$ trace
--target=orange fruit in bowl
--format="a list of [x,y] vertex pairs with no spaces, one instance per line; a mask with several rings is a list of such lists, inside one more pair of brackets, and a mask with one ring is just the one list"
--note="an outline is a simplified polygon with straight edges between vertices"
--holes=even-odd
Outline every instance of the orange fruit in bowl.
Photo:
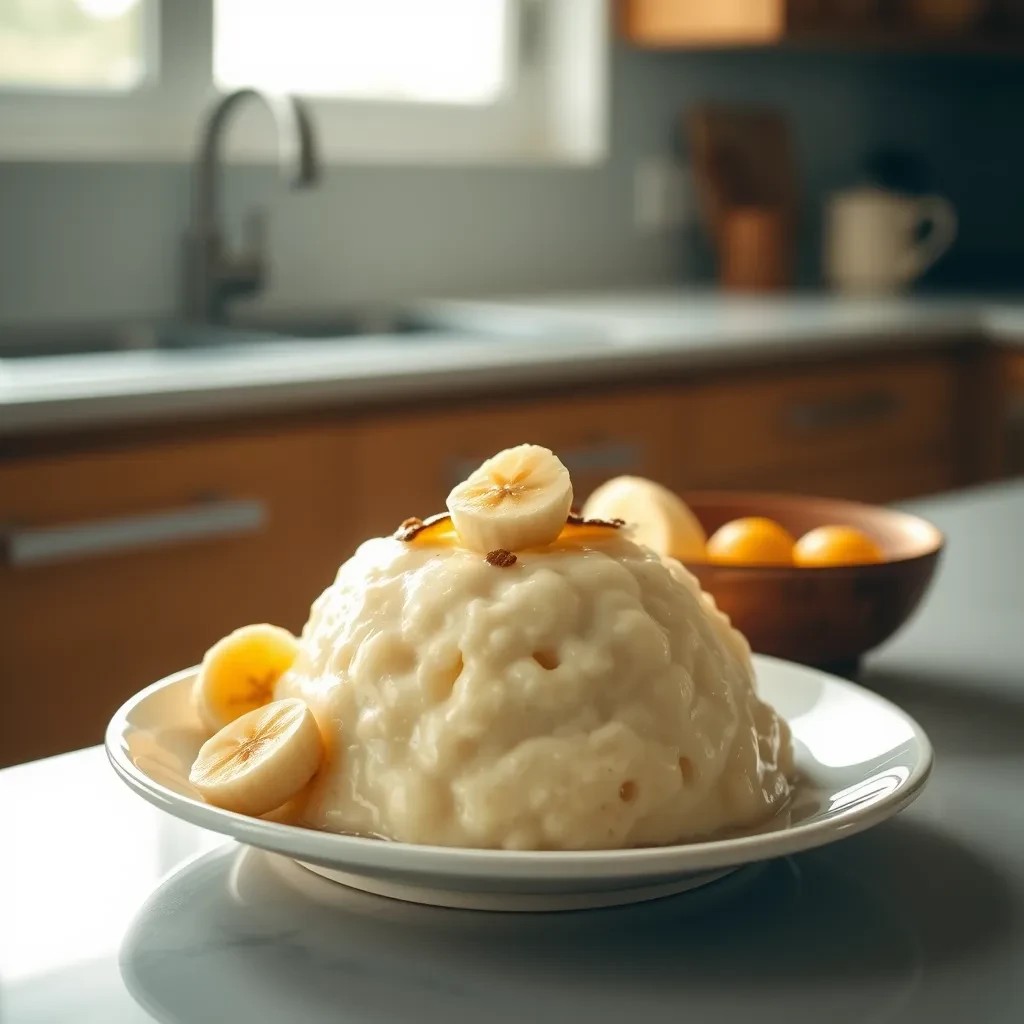
[[802,536],[794,546],[793,557],[796,565],[804,567],[816,567],[870,564],[884,561],[884,555],[878,544],[866,534],[854,527],[838,525],[826,525],[812,530]]
[[792,565],[795,541],[792,535],[775,521],[764,517],[745,517],[730,521],[719,528],[707,541],[707,556],[709,561],[719,564],[761,566],[777,566]]

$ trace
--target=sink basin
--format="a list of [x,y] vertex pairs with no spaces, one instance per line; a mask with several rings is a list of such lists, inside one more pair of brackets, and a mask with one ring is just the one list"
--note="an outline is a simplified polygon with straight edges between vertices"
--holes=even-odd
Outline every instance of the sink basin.
[[232,329],[268,331],[280,337],[333,340],[354,337],[398,336],[403,338],[441,333],[443,329],[438,325],[415,319],[407,314],[394,310],[377,310],[341,315],[300,315],[264,318],[250,323],[238,321]]
[[8,336],[0,335],[0,359],[19,359],[163,349],[168,350],[204,349],[228,346],[249,345],[282,340],[280,335],[262,330],[169,322],[126,324],[80,328],[42,329],[27,329]]
[[202,350],[286,342],[290,339],[334,341],[357,338],[403,340],[452,333],[413,320],[396,313],[378,313],[359,316],[267,319],[255,324],[205,325],[171,321],[60,328],[28,328],[0,336],[0,359],[31,359],[48,356],[66,356],[150,350]]

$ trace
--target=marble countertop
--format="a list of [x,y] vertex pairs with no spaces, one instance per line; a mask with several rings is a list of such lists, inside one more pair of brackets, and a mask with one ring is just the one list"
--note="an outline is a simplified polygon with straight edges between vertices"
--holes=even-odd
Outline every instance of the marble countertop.
[[299,339],[192,350],[148,350],[27,359],[0,359],[0,436],[146,420],[274,411],[316,406],[345,406],[640,377],[691,369],[920,346],[945,338],[991,338],[1005,344],[1024,345],[1024,300],[1012,297],[843,299],[817,296],[747,298],[675,291],[511,298],[499,300],[421,302],[411,309],[437,326],[436,333],[308,340]]
[[950,543],[935,584],[915,621],[865,665],[860,680],[908,709],[928,731],[937,751],[936,769],[924,795],[897,819],[826,848],[779,860],[737,884],[622,909],[553,915],[496,915],[422,908],[348,891],[291,864],[179,822],[132,795],[115,777],[99,747],[0,771],[0,801],[8,823],[0,849],[0,1018],[5,1024],[278,1023],[282,1021],[422,1022],[510,1024],[713,1021],[728,1024],[878,1024],[882,1022],[1016,1024],[1024,1017],[1024,630],[1023,480],[919,503],[915,507],[945,530]]

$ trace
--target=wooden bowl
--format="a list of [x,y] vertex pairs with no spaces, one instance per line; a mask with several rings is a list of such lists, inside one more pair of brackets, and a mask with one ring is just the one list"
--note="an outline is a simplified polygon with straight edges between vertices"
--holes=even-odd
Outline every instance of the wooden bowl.
[[745,516],[765,516],[778,522],[798,538],[812,528],[828,524],[848,525],[860,529],[880,545],[887,561],[868,565],[809,568],[782,566],[737,566],[690,562],[685,564],[749,641],[754,651],[812,665],[845,668],[894,634],[915,610],[931,581],[945,541],[940,531],[930,523],[909,513],[847,501],[792,495],[740,492],[694,492],[681,495],[710,535],[724,523]]

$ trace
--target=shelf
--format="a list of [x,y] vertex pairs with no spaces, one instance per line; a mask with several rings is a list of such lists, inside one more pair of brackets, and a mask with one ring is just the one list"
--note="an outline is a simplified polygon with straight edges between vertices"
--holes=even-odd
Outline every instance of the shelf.
[[657,48],[670,48],[765,45],[779,42],[784,37],[787,26],[787,12],[785,0],[718,0],[714,4],[703,0],[620,0],[618,7],[619,34],[636,45]]
[[806,49],[979,55],[1024,57],[1024,21],[1002,26],[981,20],[970,31],[956,32],[924,29],[897,18],[892,4],[855,18],[849,6],[845,16],[806,0],[666,0],[619,0],[617,8],[619,35],[637,47],[653,49],[731,49],[783,47]]

